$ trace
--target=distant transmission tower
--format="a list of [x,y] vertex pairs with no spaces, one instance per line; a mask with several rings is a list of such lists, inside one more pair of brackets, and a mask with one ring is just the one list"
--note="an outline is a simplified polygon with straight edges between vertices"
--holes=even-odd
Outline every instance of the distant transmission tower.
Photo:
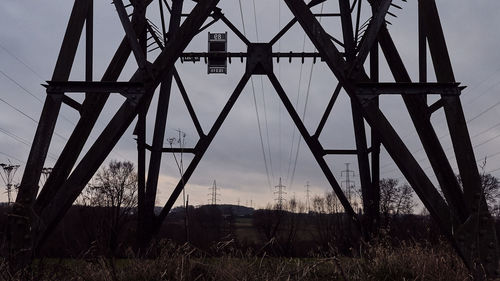
[[306,184],[306,205],[307,211],[309,214],[310,210],[310,188],[309,190],[310,186],[308,181]]
[[11,202],[11,196],[13,184],[13,179],[16,172],[20,165],[16,165],[1,163],[0,165],[3,169],[3,173],[0,173],[0,175],[6,186],[8,199],[8,204],[12,203]]
[[217,185],[216,184],[216,180],[214,180],[212,187],[210,189],[210,194],[208,195],[212,197],[210,199],[211,205],[217,205],[217,201],[221,199],[219,199],[217,198],[218,194],[220,196],[217,191],[218,191]]
[[49,167],[43,167],[42,170],[42,175],[41,180],[43,179],[43,183],[42,181],[40,182],[40,186],[43,186],[47,180],[51,173],[53,168]]
[[280,176],[279,180],[279,184],[276,186],[274,187],[278,190],[273,193],[277,195],[277,198],[275,199],[277,202],[277,208],[278,210],[282,210],[283,208],[283,204],[285,200],[283,195],[287,193],[283,191],[285,187],[286,186],[282,185],[282,181]]
[[352,189],[353,189],[355,185],[354,181],[352,181],[350,177],[354,177],[354,171],[349,169],[349,167],[350,163],[345,163],[346,167],[346,170],[341,171],[341,177],[344,176],[345,176],[345,180],[340,183],[344,186],[346,195],[347,195],[348,200],[352,205]]

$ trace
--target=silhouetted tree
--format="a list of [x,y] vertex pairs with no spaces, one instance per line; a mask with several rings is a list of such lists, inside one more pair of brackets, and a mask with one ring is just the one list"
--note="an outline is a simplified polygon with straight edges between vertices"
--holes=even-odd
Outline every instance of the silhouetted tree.
[[[498,178],[488,173],[484,173],[480,175],[481,179],[481,187],[483,191],[489,209],[491,213],[497,217],[500,212],[500,207],[498,204],[500,200],[500,182]],[[462,181],[459,175],[457,177],[460,184],[462,187]],[[484,169],[484,165],[482,168]]]
[[131,216],[137,205],[137,176],[134,170],[134,165],[130,162],[111,161],[108,166],[100,169],[95,176],[92,183],[88,185],[81,197],[81,204],[94,207],[97,212],[102,215],[95,218],[101,221],[98,232],[97,239],[101,239],[105,246],[109,247],[111,254],[115,252],[118,246],[119,238],[124,226],[131,220]]

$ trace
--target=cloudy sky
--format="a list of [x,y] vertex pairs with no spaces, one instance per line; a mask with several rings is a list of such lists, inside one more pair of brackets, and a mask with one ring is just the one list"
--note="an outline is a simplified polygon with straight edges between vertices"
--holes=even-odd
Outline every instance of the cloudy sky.
[[[274,187],[281,177],[288,196],[296,196],[305,200],[305,184],[310,183],[311,194],[322,194],[331,189],[307,147],[300,139],[289,116],[266,77],[255,76],[246,87],[187,186],[191,204],[205,204],[208,199],[209,188],[215,179],[220,190],[220,203],[243,204],[261,207],[274,200]],[[0,4],[0,163],[21,164],[13,182],[20,181],[45,96],[44,88],[40,84],[51,77],[73,2],[65,0],[33,1],[2,0]],[[499,1],[438,0],[438,5],[457,80],[467,87],[462,96],[466,117],[478,161],[488,156],[484,171],[500,177],[500,124],[498,118],[500,111],[500,60],[498,32],[500,5]],[[324,64],[296,60],[274,63],[274,70],[310,132],[315,130],[337,81]],[[234,60],[228,67],[228,75],[207,75],[205,63],[176,65],[206,133],[209,129],[244,72],[244,65]],[[237,0],[222,0],[219,5],[227,17],[253,42],[267,42],[293,17],[282,0],[241,0],[242,10]],[[95,0],[95,66],[94,79],[100,79],[124,33],[113,5],[108,1]],[[393,24],[388,27],[413,79],[417,80],[417,4],[415,0],[405,2],[394,0],[403,10],[390,10],[398,16],[386,18]],[[325,149],[354,149],[354,138],[350,108],[346,94],[342,92],[320,138]],[[400,97],[382,97],[381,108],[434,183],[434,177]],[[174,83],[167,124],[166,139],[177,136],[177,128],[186,133],[185,147],[193,147],[198,138]],[[45,167],[52,167],[79,116],[71,109],[63,105]],[[158,204],[164,204],[179,177],[179,172],[172,155],[164,154],[160,179]],[[274,46],[274,51],[314,51],[313,47],[298,24]],[[136,161],[136,145],[132,135],[133,124],[107,159]],[[356,159],[350,156],[332,156],[326,158],[338,181],[345,180],[340,174],[347,162],[355,173],[354,182],[359,186]],[[85,149],[94,141],[124,99],[114,94],[109,101]],[[431,119],[454,168],[456,167],[443,114],[437,111]],[[382,176],[404,180],[384,150],[381,156]],[[71,80],[84,80],[84,45],[81,44],[71,75]],[[187,51],[206,51],[207,32],[203,32],[188,45]],[[340,19],[324,18],[321,23],[334,36],[341,38]],[[228,32],[228,51],[245,52],[244,46],[235,35]],[[338,1],[326,1],[324,5],[315,7],[315,12],[338,12]],[[154,101],[148,116],[148,144],[151,142],[156,107]],[[136,68],[134,60],[130,59],[120,81],[127,81]],[[159,25],[156,1],[149,10],[147,17]],[[380,78],[384,81],[393,81],[386,65],[382,61]],[[230,31],[221,23],[217,23],[207,30],[213,32]],[[191,1],[186,1],[183,12],[188,13],[194,5]],[[367,19],[369,15],[365,1],[361,19]],[[184,167],[190,163],[191,155],[183,155]],[[151,62],[158,54],[157,50],[148,54]],[[2,188],[0,200],[5,201],[7,197]],[[259,127],[264,145],[264,154],[262,148]],[[430,71],[429,81],[435,79]]]

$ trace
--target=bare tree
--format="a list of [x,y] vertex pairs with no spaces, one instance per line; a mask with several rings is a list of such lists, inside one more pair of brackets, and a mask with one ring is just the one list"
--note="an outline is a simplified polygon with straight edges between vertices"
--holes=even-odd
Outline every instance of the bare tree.
[[398,185],[398,180],[389,178],[385,178],[380,180],[380,210],[383,215],[388,219],[389,214],[395,215],[404,214],[411,214],[416,204],[413,200],[413,190],[408,184]]
[[327,192],[322,196],[317,196],[313,197],[313,209],[309,216],[314,227],[313,235],[321,248],[327,251],[333,248],[341,251],[345,251],[350,248],[351,244],[350,237],[352,238],[349,220],[345,215],[343,207],[334,192]]
[[134,170],[134,165],[130,162],[111,161],[108,166],[100,169],[95,176],[92,183],[88,185],[81,198],[82,204],[96,208],[98,212],[102,214],[99,236],[112,253],[116,251],[118,244],[120,234],[124,226],[130,221],[133,211],[137,205],[137,175]]
[[481,177],[481,186],[483,190],[485,198],[491,211],[493,211],[494,208],[500,199],[500,183],[498,179],[490,174],[482,174]]
[[[484,169],[486,164],[486,160],[479,166],[483,171],[481,175],[481,187],[490,212],[495,216],[498,216],[500,213],[500,182],[498,178],[494,176],[489,173],[484,173]],[[462,187],[462,181],[460,175],[457,175],[457,180],[458,178],[459,183]]]

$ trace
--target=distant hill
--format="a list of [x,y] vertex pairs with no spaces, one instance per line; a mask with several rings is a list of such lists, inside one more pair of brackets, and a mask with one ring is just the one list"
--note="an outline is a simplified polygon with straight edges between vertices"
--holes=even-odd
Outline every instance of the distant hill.
[[252,215],[254,211],[254,209],[249,207],[227,204],[220,204],[222,205],[217,205],[217,206],[221,211],[224,214],[232,214],[236,216],[245,216]]
[[[231,214],[235,216],[245,216],[252,215],[255,210],[251,208],[245,206],[241,206],[228,204],[223,204],[219,205],[215,205],[224,215],[228,215]],[[171,212],[173,214],[177,213],[182,212],[184,211],[183,207],[179,206],[172,209]],[[215,206],[210,205],[200,205],[202,206],[197,206],[194,208],[211,208]],[[156,207],[154,212],[158,213],[161,211],[161,207]]]

